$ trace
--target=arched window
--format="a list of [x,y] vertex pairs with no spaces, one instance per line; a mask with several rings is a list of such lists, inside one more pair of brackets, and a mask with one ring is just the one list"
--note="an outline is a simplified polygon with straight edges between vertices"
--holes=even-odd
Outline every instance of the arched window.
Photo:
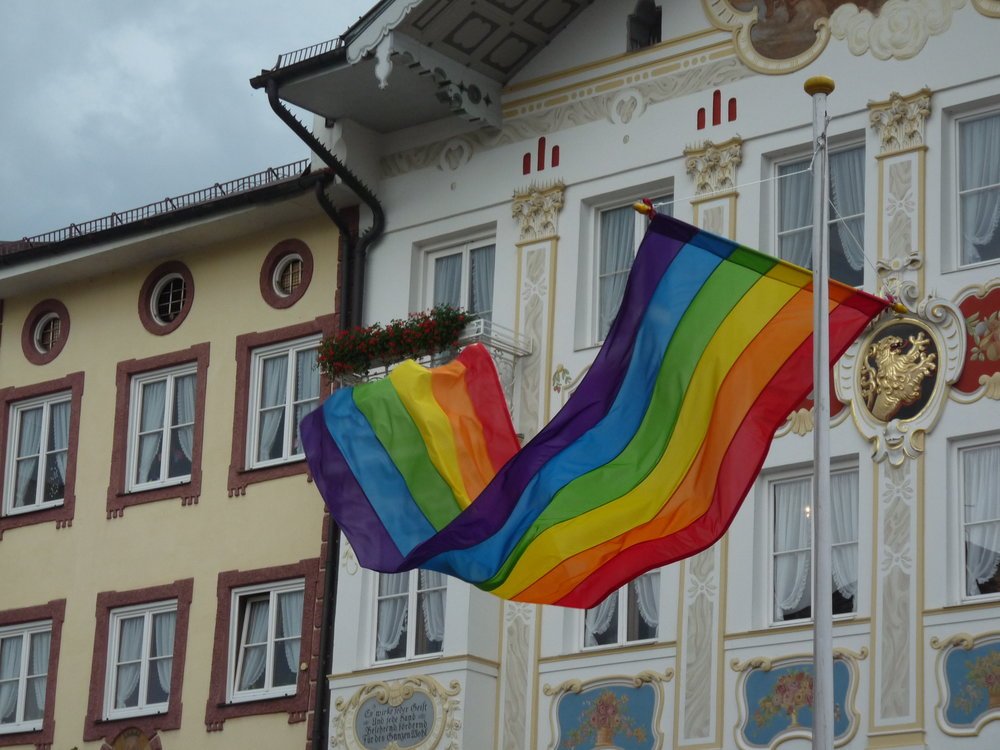
[[655,5],[654,0],[638,0],[633,14],[628,17],[627,28],[628,39],[627,44],[628,51],[634,51],[654,45],[661,41],[661,30],[662,12],[661,8]]

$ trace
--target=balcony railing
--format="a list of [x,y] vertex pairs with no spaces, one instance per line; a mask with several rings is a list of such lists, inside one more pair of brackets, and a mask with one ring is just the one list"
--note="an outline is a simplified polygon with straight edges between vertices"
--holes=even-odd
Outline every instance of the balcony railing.
[[291,52],[280,54],[273,69],[275,71],[282,69],[311,58],[321,55],[339,48],[343,46],[343,41],[340,37],[315,44]]

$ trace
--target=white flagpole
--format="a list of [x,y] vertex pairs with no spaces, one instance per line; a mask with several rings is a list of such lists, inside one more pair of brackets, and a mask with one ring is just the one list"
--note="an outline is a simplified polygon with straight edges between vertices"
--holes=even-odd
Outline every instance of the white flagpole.
[[828,166],[826,134],[827,97],[835,88],[834,80],[824,76],[808,78],[803,88],[813,101],[813,143],[816,151],[813,162],[813,219],[812,256],[814,299],[814,479],[813,490],[814,538],[814,568],[815,574],[812,607],[814,630],[813,750],[833,750],[834,722],[832,619],[832,561],[829,434],[830,430],[829,310],[828,185]]

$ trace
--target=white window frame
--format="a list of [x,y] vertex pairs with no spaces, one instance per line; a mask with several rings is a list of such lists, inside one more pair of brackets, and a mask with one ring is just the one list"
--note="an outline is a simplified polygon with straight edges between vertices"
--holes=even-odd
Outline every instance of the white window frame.
[[[657,625],[657,634],[650,638],[628,639],[628,626],[629,610],[631,603],[628,596],[629,584],[625,584],[617,589],[612,595],[619,597],[615,617],[617,618],[616,629],[617,637],[615,641],[606,644],[586,645],[586,614],[588,610],[581,610],[579,634],[579,642],[583,651],[591,651],[654,643],[659,640],[661,629]],[[655,589],[659,605],[659,611],[663,613],[662,602],[662,585],[664,573],[662,568],[658,568],[643,574],[658,573]],[[641,617],[640,613],[636,611],[635,616]]]
[[[44,722],[44,704],[42,718],[35,720],[27,721],[23,719],[28,678],[41,675],[28,675],[31,636],[40,633],[49,633],[51,639],[52,629],[52,621],[38,621],[29,623],[0,627],[0,638],[4,639],[18,636],[22,638],[20,671],[18,675],[17,702],[15,709],[15,716],[22,719],[11,724],[0,725],[0,735],[41,730]],[[48,676],[51,664],[51,650],[49,664],[46,665],[46,695],[49,689]]]
[[[964,122],[996,116],[1000,116],[1000,108],[993,105],[962,112],[952,120],[952,140],[951,157],[953,162],[951,178],[955,187],[951,191],[951,213],[954,218],[952,232],[952,268],[956,270],[974,269],[982,266],[1000,263],[1000,258],[993,258],[973,263],[963,263],[962,258],[961,170],[961,157],[960,126]],[[988,189],[988,186],[976,188],[969,192]]]
[[[72,410],[72,394],[69,390],[54,394],[50,394],[13,403],[10,409],[5,478],[3,493],[3,515],[10,516],[33,512],[63,505],[65,498],[65,484],[64,480],[64,497],[47,501],[42,498],[44,491],[44,477],[47,471],[49,452],[47,448],[52,427],[51,410],[56,404],[69,403]],[[14,498],[16,479],[16,456],[20,435],[22,412],[42,406],[43,410],[38,472],[39,481],[36,482],[36,504],[19,508],[14,508]],[[67,433],[67,468],[69,463],[70,435]]]
[[[171,695],[166,702],[150,704],[145,702],[150,672],[150,645],[153,634],[152,624],[154,615],[178,611],[178,600],[168,600],[160,602],[117,608],[110,611],[109,622],[109,632],[104,697],[104,718],[109,720],[167,713]],[[143,641],[140,654],[140,675],[138,687],[139,701],[137,707],[115,708],[114,703],[117,687],[117,672],[120,635],[120,622],[125,619],[131,619],[138,616],[143,616]],[[176,629],[175,623],[175,642],[172,646],[171,660],[175,659]],[[172,663],[171,669],[177,666]]]
[[[445,616],[447,622],[448,592],[448,577],[444,576],[444,586],[419,589],[419,569],[414,569],[407,572],[409,576],[407,592],[406,637],[405,654],[401,657],[377,659],[377,639],[375,635],[378,627],[378,615],[379,603],[382,598],[391,598],[379,596],[379,586],[380,574],[376,573],[373,577],[374,581],[373,597],[374,609],[372,615],[372,644],[370,650],[371,663],[378,666],[440,658],[444,653],[444,638],[440,651],[421,654],[415,654],[417,629],[413,625],[421,615],[418,606],[418,594],[445,588]],[[447,638],[447,624],[444,637]]]
[[[125,492],[131,493],[191,482],[191,473],[167,478],[169,468],[171,431],[175,426],[170,423],[176,396],[175,383],[181,377],[191,375],[195,377],[196,389],[198,374],[196,361],[165,369],[133,375],[130,380],[128,435]],[[152,482],[137,482],[136,477],[139,449],[139,434],[141,426],[141,410],[140,395],[144,385],[166,380],[166,388],[164,402],[164,420],[161,428],[160,469],[160,479]],[[191,424],[193,432],[198,414],[196,408],[195,419]],[[192,470],[194,462],[192,457]]]
[[494,287],[491,308],[486,313],[485,318],[491,321],[495,308],[495,280],[497,244],[495,233],[480,233],[456,243],[424,247],[424,285],[423,296],[425,309],[434,305],[435,261],[441,258],[461,254],[462,258],[462,272],[459,307],[468,312],[471,263],[471,251],[490,246],[494,247]]
[[[250,381],[248,395],[247,443],[246,468],[253,469],[275,466],[302,460],[305,452],[292,453],[292,448],[294,439],[298,426],[294,418],[294,409],[297,403],[294,399],[296,353],[311,349],[318,349],[322,337],[317,335],[256,348],[251,351]],[[287,357],[285,408],[283,440],[283,455],[277,458],[257,461],[258,449],[261,393],[260,389],[262,380],[264,360],[282,354]]]
[[961,455],[964,450],[1000,445],[1000,434],[993,433],[984,435],[954,439],[950,443],[949,465],[951,484],[949,496],[956,498],[956,515],[958,560],[957,571],[958,580],[956,590],[960,592],[959,603],[976,603],[1000,601],[1000,592],[974,595],[968,594],[966,590],[966,570],[967,566],[965,537],[966,521],[965,485],[962,466]]
[[[601,344],[605,338],[600,329],[601,234],[602,217],[606,212],[631,206],[645,196],[637,195],[629,200],[617,199],[602,201],[592,205],[592,219],[591,234],[592,240],[590,297],[592,301],[590,313],[590,340],[594,346]],[[673,190],[654,190],[655,197],[650,199],[659,212],[672,215],[674,203]],[[635,211],[635,230],[633,249],[633,260],[639,244],[645,234],[649,219]],[[663,204],[669,204],[668,208]]]
[[[299,591],[303,592],[303,609],[306,605],[305,596],[305,580],[300,578],[287,581],[236,588],[231,591],[230,621],[227,678],[227,700],[232,703],[253,701],[270,698],[291,696],[297,692],[297,678],[292,684],[274,687],[270,686],[273,680],[273,659],[275,647],[278,608],[277,599],[280,594]],[[251,690],[238,690],[236,679],[242,665],[244,632],[240,632],[240,612],[241,600],[248,600],[268,595],[268,625],[265,670],[265,687]],[[303,660],[304,639],[299,633],[300,643],[299,663]],[[244,617],[243,630],[249,625],[249,618]]]
[[[811,533],[810,550],[810,572],[811,582],[810,617],[790,620],[776,620],[774,614],[774,563],[775,553],[774,522],[774,485],[813,477],[813,466],[803,468],[781,470],[769,472],[764,479],[764,498],[766,506],[767,529],[766,566],[767,570],[766,599],[767,614],[766,619],[768,627],[777,628],[794,626],[813,623],[815,610],[815,527]],[[854,598],[854,611],[832,615],[834,620],[850,620],[858,617],[862,597],[861,578],[861,543],[864,521],[861,516],[861,475],[859,465],[855,462],[837,462],[831,469],[831,477],[836,474],[854,473],[858,480],[858,533],[855,542],[859,574],[858,589]],[[853,543],[845,542],[838,546],[844,546]],[[831,549],[839,545],[831,544]]]
[[[808,161],[810,157],[809,151],[798,151],[798,152],[773,160],[771,166],[773,182],[773,237],[772,244],[774,256],[780,259],[780,240],[782,236],[802,232],[809,228],[814,228],[814,224],[792,230],[781,230],[780,168],[796,162]],[[841,143],[839,142],[828,151],[830,155],[851,150],[860,149],[867,160],[867,145],[863,138],[851,138]],[[831,205],[825,232],[829,235],[831,226],[843,220],[863,216],[865,220],[865,235],[869,230],[867,212],[843,217],[833,215],[833,210]],[[863,288],[868,265],[863,263],[861,272],[862,278],[856,288]],[[867,171],[867,161],[865,161],[865,178],[863,182],[866,192],[864,205],[867,205],[868,198]],[[864,235],[859,239],[866,259],[868,250]],[[833,200],[828,190],[828,200]],[[828,172],[828,182],[832,179]]]

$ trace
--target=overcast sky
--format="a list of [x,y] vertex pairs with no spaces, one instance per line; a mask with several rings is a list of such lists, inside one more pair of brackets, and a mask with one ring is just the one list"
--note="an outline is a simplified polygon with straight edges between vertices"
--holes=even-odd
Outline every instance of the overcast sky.
[[265,93],[249,88],[248,79],[274,64],[279,54],[337,37],[376,1],[369,0],[0,0],[0,68],[7,71],[0,101],[0,240],[13,240],[142,205],[306,157],[309,151],[269,108]]

